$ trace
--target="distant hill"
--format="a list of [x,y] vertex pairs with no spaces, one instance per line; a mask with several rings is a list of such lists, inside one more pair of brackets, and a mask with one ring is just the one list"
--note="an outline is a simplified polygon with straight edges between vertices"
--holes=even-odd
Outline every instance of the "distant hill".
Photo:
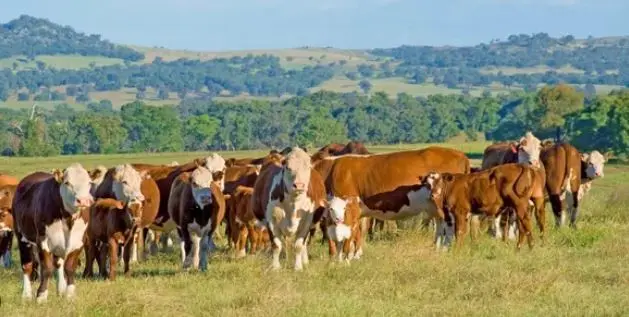
[[440,47],[405,45],[400,47],[365,50],[345,50],[326,47],[304,47],[283,49],[218,52],[204,52],[118,45],[102,39],[99,35],[86,35],[44,19],[24,15],[0,26],[0,106],[29,107],[33,102],[57,104],[63,102],[82,107],[92,101],[110,100],[115,107],[139,99],[152,104],[178,103],[183,99],[221,99],[264,98],[279,99],[326,90],[338,92],[385,92],[391,97],[403,92],[415,96],[426,96],[434,94],[467,94],[479,96],[484,93],[496,94],[516,90],[535,90],[545,84],[569,83],[592,92],[606,92],[629,85],[629,37],[614,37],[579,39],[569,36],[554,38],[545,33],[512,35],[504,39],[467,47]]
[[0,26],[0,59],[18,55],[23,55],[31,59],[40,55],[69,55],[73,54],[87,56],[101,56],[132,61],[138,61],[144,59],[143,54],[124,46],[117,45],[101,39],[99,35],[88,35],[76,32],[72,27],[58,25],[48,20],[24,15]]

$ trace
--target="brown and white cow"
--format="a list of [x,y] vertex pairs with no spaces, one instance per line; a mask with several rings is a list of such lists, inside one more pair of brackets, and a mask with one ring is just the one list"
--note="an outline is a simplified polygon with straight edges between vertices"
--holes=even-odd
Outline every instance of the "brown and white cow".
[[[463,238],[467,231],[469,217],[473,214],[482,214],[492,217],[505,210],[505,207],[515,208],[519,226],[519,237],[517,245],[518,250],[526,238],[530,248],[534,247],[531,231],[532,227],[528,210],[529,203],[533,195],[535,171],[531,166],[517,163],[509,163],[471,174],[431,173],[422,180],[422,186],[429,189],[431,199],[436,205],[439,211],[439,215],[443,215],[447,223],[454,221],[456,245],[460,246]],[[537,199],[535,204],[543,204],[543,199]]]
[[176,225],[181,242],[181,252],[183,269],[188,269],[191,265],[194,270],[198,269],[202,258],[201,271],[205,269],[209,241],[225,215],[225,199],[218,184],[214,182],[211,171],[203,166],[199,166],[194,171],[180,174],[173,183],[168,204],[169,215]]
[[[328,157],[315,164],[315,169],[328,175],[324,181],[330,201],[335,197],[358,197],[361,205],[361,216],[371,217],[381,220],[400,220],[425,212],[428,219],[435,218],[437,210],[429,196],[429,191],[416,183],[418,179],[424,177],[430,172],[470,173],[470,162],[466,155],[460,151],[443,147],[432,146],[418,150],[411,150],[388,153],[367,155],[347,155],[336,157]],[[439,246],[446,229],[442,221],[438,221],[435,242]],[[356,248],[353,258],[358,259],[362,253],[362,248]]]
[[354,249],[361,249],[361,236],[362,230],[360,222],[361,214],[360,202],[357,196],[351,197],[333,197],[329,202],[328,206],[322,220],[327,224],[325,226],[328,239],[330,257],[333,258],[338,254],[338,261],[349,261],[355,253],[351,253],[352,243],[354,244]]
[[259,168],[266,163],[272,161],[281,161],[283,156],[283,155],[278,152],[272,149],[266,156],[257,158],[243,158],[239,159],[233,158],[228,159],[225,163],[227,167],[244,166],[248,166],[253,165]]
[[[515,163],[528,164],[538,169],[536,180],[537,186],[543,188],[545,185],[545,172],[540,160],[540,155],[543,148],[543,144],[531,131],[527,131],[517,142],[506,142],[496,143],[489,146],[484,151],[481,170],[486,170],[499,165],[511,163]],[[515,239],[515,217],[514,210],[509,209],[505,212],[500,212],[493,222],[490,232],[497,238],[502,238],[503,231],[508,233],[510,239]],[[478,215],[473,215],[472,223],[475,224],[479,223]],[[541,210],[542,218],[545,210]],[[509,229],[504,229],[507,225]],[[538,216],[540,211],[537,211]]]
[[13,184],[11,185],[4,185],[0,186],[0,258],[5,267],[10,267],[11,263],[11,249],[13,242],[14,219],[12,209],[12,201],[18,184]]
[[600,178],[604,176],[604,165],[611,154],[607,153],[604,155],[595,150],[589,153],[580,153],[575,147],[567,143],[559,143],[544,149],[541,155],[541,159],[546,169],[546,188],[555,218],[556,226],[559,227],[565,224],[564,203],[567,205],[570,216],[570,226],[576,229],[576,220],[579,210],[579,205],[585,195],[591,187],[593,180]]
[[253,201],[253,207],[254,213],[259,220],[264,219],[271,237],[273,253],[271,269],[276,270],[280,268],[279,258],[284,241],[289,248],[289,241],[294,241],[295,261],[294,269],[299,272],[308,263],[307,240],[316,210],[324,208],[326,204],[325,197],[325,189],[322,178],[317,171],[312,168],[310,157],[305,151],[297,147],[293,147],[286,155],[283,164],[269,163],[263,167],[254,186]]
[[[225,186],[223,192],[224,194],[229,195],[233,194],[236,188],[239,186],[253,187],[258,176],[260,171],[260,166],[256,165],[243,165],[241,166],[238,165],[234,166],[227,166],[224,177],[225,179]],[[231,222],[229,221],[229,217],[225,217],[225,235],[229,238],[231,235]],[[230,242],[231,247],[231,239]]]
[[124,246],[131,248],[131,263],[137,262],[138,254],[138,244],[143,245],[142,232],[142,228],[146,228],[152,224],[156,218],[159,204],[159,192],[155,190],[157,186],[146,170],[137,171],[131,164],[121,164],[107,170],[102,165],[89,172],[92,180],[92,186],[91,193],[95,199],[102,198],[112,198],[121,201],[126,204],[137,205],[140,211],[142,219],[137,235],[131,243]]
[[231,242],[235,245],[236,255],[237,258],[246,256],[246,245],[247,239],[250,243],[250,253],[254,254],[258,249],[262,249],[269,240],[269,234],[264,225],[258,220],[253,212],[252,204],[253,194],[253,187],[245,186],[238,186],[231,194],[227,204],[227,218],[231,229],[230,236]]
[[39,172],[32,173],[21,180],[16,190],[12,206],[15,220],[15,230],[19,245],[23,276],[23,298],[32,299],[31,282],[30,278],[34,260],[41,263],[41,279],[39,288],[37,292],[37,302],[47,301],[49,280],[52,275],[53,268],[57,268],[58,276],[57,289],[59,293],[71,297],[75,297],[74,273],[77,265],[77,261],[83,245],[83,238],[88,222],[89,208],[93,203],[93,198],[90,192],[90,177],[82,165],[75,163],[63,170],[55,170],[51,173]]
[[[86,264],[83,275],[85,277],[93,277],[93,262],[98,256],[99,262],[99,270],[102,277],[106,277],[110,280],[114,280],[118,256],[119,246],[123,246],[124,270],[124,274],[128,276],[130,273],[130,266],[129,266],[132,249],[128,246],[134,242],[133,239],[136,231],[141,222],[142,205],[109,198],[98,198],[91,208],[90,216],[85,238],[86,242]],[[103,260],[109,256],[109,273],[106,272],[106,266]]]

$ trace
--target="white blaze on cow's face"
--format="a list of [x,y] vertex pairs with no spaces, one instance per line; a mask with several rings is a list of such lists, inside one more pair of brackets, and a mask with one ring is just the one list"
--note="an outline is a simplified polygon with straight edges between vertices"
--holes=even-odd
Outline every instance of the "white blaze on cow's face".
[[88,173],[80,163],[74,163],[67,168],[62,172],[57,169],[54,173],[56,181],[60,184],[60,193],[63,203],[64,209],[68,212],[72,214],[76,213],[80,208],[89,207],[93,204],[93,197],[90,192],[91,186],[91,180]]
[[134,204],[141,204],[145,198],[141,191],[141,184],[146,174],[146,171],[139,172],[133,168],[130,164],[124,164],[120,165],[117,165],[114,170],[113,175],[112,189],[117,200]]
[[529,164],[535,167],[540,167],[540,154],[542,149],[542,145],[541,141],[530,132],[528,132],[519,140],[518,153],[518,163]]
[[210,186],[213,181],[212,174],[207,168],[203,167],[198,167],[191,173],[190,181],[192,189],[192,193],[196,204],[202,209],[207,205],[211,204],[212,200],[212,194]]
[[331,240],[340,242],[350,238],[351,236],[351,228],[343,222],[345,222],[346,211],[349,204],[346,200],[338,197],[334,197],[329,200],[328,212],[328,216],[333,224],[328,227],[327,231],[329,236]]
[[205,167],[214,175],[217,177],[213,177],[218,183],[221,190],[224,190],[224,176],[226,168],[226,162],[224,158],[217,153],[211,153],[205,160]]
[[307,153],[300,148],[294,147],[286,157],[283,170],[283,180],[286,186],[286,190],[291,194],[296,194],[305,193],[309,187],[311,170],[311,158]]
[[604,176],[604,171],[603,171],[606,160],[606,157],[599,152],[595,150],[590,153],[583,153],[581,156],[581,160],[585,163],[586,167],[585,173],[588,178],[593,179],[599,178]]

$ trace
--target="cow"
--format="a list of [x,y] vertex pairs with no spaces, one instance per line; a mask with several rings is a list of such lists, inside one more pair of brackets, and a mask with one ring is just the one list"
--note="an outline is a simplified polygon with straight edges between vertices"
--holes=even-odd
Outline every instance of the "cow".
[[[140,230],[136,230],[136,236],[132,242],[125,247],[131,247],[131,263],[137,262],[138,256],[138,245],[139,243],[144,251],[144,241],[142,237],[142,229],[147,228],[153,223],[157,215],[159,204],[159,192],[156,182],[152,179],[147,170],[138,171],[130,164],[121,164],[106,170],[103,166],[98,166],[93,170],[89,172],[92,180],[92,188],[91,193],[95,199],[102,198],[110,198],[122,201],[124,203],[136,204],[140,206],[142,219],[140,226]],[[147,252],[144,252],[144,258]]]
[[335,156],[339,156],[349,154],[373,154],[367,150],[363,143],[356,141],[350,141],[345,145],[338,143],[332,143],[325,146],[321,148],[315,153],[311,156],[311,160],[313,163],[318,161],[326,157]]
[[[213,179],[222,190],[224,189],[225,160],[217,153],[213,153],[202,159],[195,159],[191,162],[182,165],[172,166],[141,164],[132,164],[132,166],[138,170],[145,170],[155,181],[159,191],[159,208],[154,222],[149,227],[143,230],[143,234],[146,240],[150,240],[150,245],[151,253],[155,253],[157,249],[156,241],[160,240],[160,233],[169,233],[176,228],[175,224],[170,218],[168,210],[168,202],[172,185],[175,179],[182,173],[187,172],[191,172],[199,166],[203,166],[213,174]],[[214,245],[211,239],[209,244]]]
[[[199,269],[200,258],[206,259],[209,241],[225,215],[225,198],[220,187],[213,179],[212,172],[204,166],[199,166],[194,171],[182,173],[173,182],[168,203],[168,209],[170,217],[176,225],[178,234],[181,240],[181,252],[183,269],[188,270],[191,265],[194,270]],[[201,270],[205,270],[205,260],[202,263]]]
[[360,202],[357,196],[351,197],[333,197],[329,202],[322,220],[326,223],[325,228],[326,228],[329,246],[329,254],[332,259],[338,254],[338,262],[344,261],[349,262],[353,254],[351,252],[351,244],[354,243],[354,249],[361,249],[361,229],[360,225],[361,213]]
[[32,272],[34,260],[39,262],[41,267],[40,287],[37,291],[37,303],[46,302],[48,295],[48,285],[54,267],[58,272],[57,289],[58,293],[70,298],[75,296],[76,288],[74,282],[74,274],[77,264],[77,260],[83,246],[83,238],[89,218],[89,209],[93,202],[93,198],[90,192],[90,177],[81,164],[75,162],[62,171],[55,168],[52,173],[36,172],[24,177],[17,186],[12,205],[15,222],[15,232],[19,245],[20,257],[23,274],[23,298],[28,299],[32,298],[31,283],[30,277]]
[[[130,268],[129,266],[132,249],[128,246],[133,243],[135,232],[142,219],[142,205],[135,203],[122,201],[110,198],[98,198],[91,208],[85,239],[86,259],[86,264],[83,275],[85,277],[93,277],[93,262],[98,255],[99,263],[99,269],[101,277],[106,277],[111,281],[115,280],[115,275],[119,246],[123,246],[124,270],[124,275],[130,276]],[[107,275],[106,271],[106,266],[104,260],[108,254],[109,259],[109,271]]]
[[[253,187],[256,180],[258,176],[261,168],[257,165],[244,165],[242,166],[230,166],[226,168],[225,175],[225,186],[223,192],[224,194],[229,195],[233,194],[235,190],[238,186],[242,186]],[[230,238],[231,235],[231,224],[228,216],[225,219],[225,235]],[[230,244],[231,246],[231,240],[229,240]]]
[[[543,195],[543,191],[539,192],[539,188],[545,187],[545,172],[540,160],[540,154],[544,145],[531,131],[527,131],[517,142],[507,142],[495,143],[487,147],[483,154],[482,166],[480,170],[486,170],[499,165],[511,163],[515,163],[528,164],[538,169],[537,171],[536,182],[538,190],[535,192],[539,195]],[[510,238],[515,239],[515,217],[514,210],[509,209],[505,212],[500,212],[490,228],[490,234],[497,238],[501,238],[502,232],[508,232]],[[472,227],[476,227],[479,222],[478,215],[473,215],[472,223]],[[536,215],[544,217],[545,210],[536,211]],[[500,226],[505,227],[510,222],[509,229],[500,230]]]
[[[327,175],[324,183],[329,197],[359,197],[361,209],[361,217],[370,217],[382,220],[401,220],[425,212],[429,219],[436,217],[436,208],[429,198],[428,191],[417,183],[417,179],[425,176],[431,171],[469,174],[470,168],[470,161],[463,152],[445,147],[432,146],[418,150],[410,150],[379,154],[363,155],[347,155],[336,157],[329,157],[315,164],[314,168],[322,174]],[[435,243],[439,244],[446,228],[438,227],[435,236]],[[355,250],[353,258],[358,260],[362,254],[362,246]],[[364,240],[364,235],[360,238]]]
[[16,183],[11,185],[4,185],[0,186],[0,257],[4,266],[8,268],[11,266],[11,249],[13,241],[14,220],[12,210],[12,202],[17,185]]
[[316,210],[325,208],[326,204],[325,189],[322,178],[317,171],[312,168],[310,157],[304,150],[298,147],[293,147],[286,155],[282,165],[274,162],[268,164],[263,167],[254,185],[253,200],[253,210],[257,218],[265,222],[271,238],[273,254],[270,269],[277,270],[281,268],[279,258],[282,248],[282,242],[286,242],[286,247],[290,247],[289,240],[294,241],[295,261],[294,270],[301,271],[308,262],[307,241]]
[[565,223],[564,203],[567,205],[570,216],[570,227],[576,228],[576,221],[579,210],[579,205],[585,195],[591,187],[593,180],[600,178],[604,176],[604,165],[611,155],[610,153],[603,154],[595,150],[589,153],[581,153],[571,144],[562,142],[545,148],[541,154],[541,160],[546,170],[546,189],[555,218],[556,227],[562,227]]
[[228,221],[231,231],[229,236],[231,241],[235,246],[236,254],[236,258],[240,258],[246,256],[246,245],[247,239],[250,243],[250,253],[254,254],[258,249],[262,249],[269,240],[269,235],[265,226],[257,218],[254,214],[252,206],[253,191],[253,187],[245,186],[238,186],[231,194],[227,204],[227,215]]
[[266,156],[258,158],[241,158],[243,159],[229,158],[225,163],[227,167],[244,166],[249,166],[253,165],[259,168],[263,165],[268,162],[277,160],[278,161],[282,160],[283,155],[278,152],[272,149]]
[[[505,206],[514,208],[518,217],[519,237],[516,248],[519,250],[526,237],[529,247],[533,249],[533,240],[531,232],[531,223],[528,210],[529,202],[533,197],[535,172],[534,168],[528,165],[513,163],[508,163],[475,173],[466,174],[454,173],[441,173],[431,172],[419,184],[429,190],[431,199],[437,207],[439,216],[451,227],[454,220],[456,246],[460,247],[468,225],[468,217],[474,214],[482,214],[492,217],[505,210]],[[534,200],[536,205],[543,204],[543,198]],[[535,206],[537,210],[541,206]]]

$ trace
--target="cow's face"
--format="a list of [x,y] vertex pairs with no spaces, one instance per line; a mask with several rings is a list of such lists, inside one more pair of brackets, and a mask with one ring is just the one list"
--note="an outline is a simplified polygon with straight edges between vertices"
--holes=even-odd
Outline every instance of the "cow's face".
[[91,180],[90,191],[91,195],[95,195],[96,191],[100,185],[104,180],[107,170],[108,169],[104,166],[100,165],[95,168],[95,169],[88,172],[89,175]]
[[12,209],[12,204],[13,192],[10,190],[5,188],[0,190],[0,237],[3,237],[7,232],[11,232],[13,229],[13,222]]
[[141,182],[148,176],[146,171],[139,172],[133,168],[130,164],[123,164],[115,167],[113,175],[112,189],[117,200],[119,200],[132,205],[134,204],[141,205],[145,199],[145,198],[141,191]]
[[540,154],[542,149],[542,145],[541,141],[530,132],[527,132],[519,141],[517,146],[518,156],[518,163],[525,164],[529,164],[535,167],[540,167]]
[[287,191],[292,194],[296,194],[305,193],[309,187],[310,177],[312,165],[310,156],[304,151],[301,148],[295,147],[286,157],[283,163],[283,180],[286,186]]
[[88,173],[80,163],[74,163],[64,170],[62,171],[58,170],[58,169],[53,172],[55,179],[60,185],[60,193],[64,208],[68,212],[72,214],[76,213],[80,209],[90,207],[93,203],[93,197],[90,192],[91,186],[91,180]]
[[358,197],[343,198],[333,197],[329,201],[326,212],[327,216],[332,224],[328,228],[328,236],[334,241],[340,242],[350,238],[351,236],[352,228],[358,221],[360,217],[360,209]]
[[222,190],[224,190],[224,176],[226,169],[226,162],[224,158],[217,153],[213,153],[205,159],[205,163],[204,165],[212,174],[213,181],[217,183]]
[[594,179],[605,176],[603,169],[609,155],[604,155],[599,152],[595,150],[589,153],[585,153],[581,154],[581,160],[585,166],[585,170],[586,176],[590,179]]
[[191,175],[190,180],[192,191],[193,196],[196,204],[202,209],[206,206],[212,203],[212,198],[211,185],[213,181],[212,174],[207,168],[200,166],[193,171]]
[[443,208],[445,180],[449,175],[443,175],[439,173],[433,172],[429,172],[424,178],[420,184],[430,191],[430,198],[437,208],[440,215],[443,211]]

